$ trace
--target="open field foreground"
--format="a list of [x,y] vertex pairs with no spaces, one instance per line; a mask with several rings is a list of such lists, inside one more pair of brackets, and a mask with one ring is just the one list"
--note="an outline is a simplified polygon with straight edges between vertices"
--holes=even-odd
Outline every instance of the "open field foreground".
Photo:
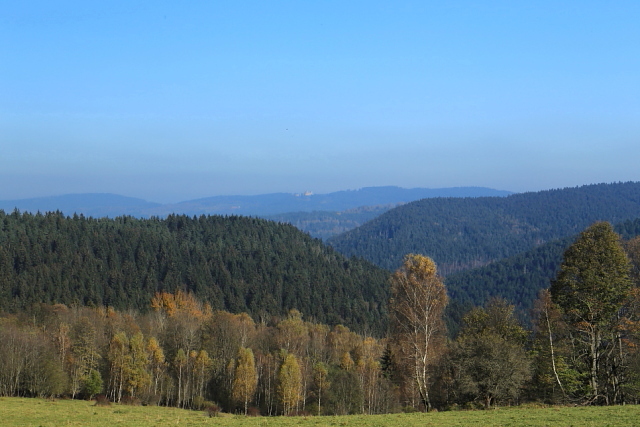
[[3,426],[158,426],[166,425],[183,426],[357,426],[535,426],[636,426],[640,419],[640,405],[604,407],[501,408],[489,411],[456,411],[425,414],[395,414],[368,416],[284,417],[248,417],[225,414],[210,419],[204,412],[162,407],[140,407],[117,405],[106,407],[96,407],[93,402],[65,400],[52,401],[39,399],[15,398],[0,398],[0,419]]

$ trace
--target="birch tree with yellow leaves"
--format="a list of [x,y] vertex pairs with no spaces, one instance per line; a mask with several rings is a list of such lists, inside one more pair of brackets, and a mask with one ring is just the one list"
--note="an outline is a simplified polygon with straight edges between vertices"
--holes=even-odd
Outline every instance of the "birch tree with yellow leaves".
[[235,375],[232,386],[232,397],[234,401],[243,404],[244,414],[247,415],[249,402],[252,400],[256,390],[258,380],[253,352],[250,348],[241,348],[239,351],[239,355],[235,370]]
[[422,404],[427,412],[431,409],[431,402],[429,390],[430,376],[429,372],[438,355],[440,346],[438,342],[443,340],[446,331],[443,319],[443,313],[448,301],[446,290],[441,278],[438,276],[435,262],[430,258],[422,255],[410,254],[405,256],[404,263],[391,277],[391,289],[390,312],[392,333],[391,337],[399,360],[404,363],[417,389]]

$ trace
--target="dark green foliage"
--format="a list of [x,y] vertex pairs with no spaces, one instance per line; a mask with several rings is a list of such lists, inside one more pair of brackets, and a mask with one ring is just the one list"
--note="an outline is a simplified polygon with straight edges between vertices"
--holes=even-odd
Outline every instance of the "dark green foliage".
[[[492,297],[500,296],[512,302],[516,307],[523,318],[528,320],[529,313],[540,291],[549,287],[551,280],[555,278],[561,263],[564,251],[576,240],[577,236],[569,237],[549,242],[529,251],[495,262],[485,266],[449,275],[445,280],[451,300],[455,303],[448,308],[449,317],[465,310],[472,306],[483,305]],[[640,235],[640,219],[634,219],[618,224],[615,229],[623,238],[628,239]],[[456,304],[461,305],[460,309],[456,310]]]
[[626,344],[628,337],[623,338],[622,333],[632,322],[625,318],[624,308],[630,301],[631,294],[630,263],[621,244],[620,237],[608,222],[598,222],[583,231],[572,245],[565,251],[560,269],[556,278],[552,283],[550,290],[552,300],[559,308],[571,332],[574,367],[588,378],[589,390],[584,397],[591,402],[614,403],[624,403],[625,399],[620,387],[625,381],[627,366]]
[[576,234],[596,221],[604,220],[618,222],[640,217],[640,183],[624,183],[591,185],[581,187],[511,195],[507,197],[453,198],[424,199],[395,208],[358,228],[328,240],[337,250],[349,256],[354,255],[360,256],[384,268],[394,270],[399,267],[406,253],[420,253],[434,258],[442,275],[479,266],[529,250],[546,242]]
[[502,299],[492,299],[485,308],[475,308],[464,317],[464,326],[453,348],[453,369],[456,373],[457,387],[462,396],[473,396],[487,408],[499,401],[503,402],[517,399],[525,382],[530,378],[530,362],[524,347],[526,340],[527,332],[519,323],[514,315],[514,307]]
[[103,391],[103,381],[100,372],[96,370],[91,370],[88,377],[84,383],[84,387],[83,391],[86,397],[89,399]]
[[550,282],[555,275],[562,259],[562,254],[572,241],[573,237],[553,241],[531,250],[490,264],[485,266],[449,275],[445,280],[450,297],[464,308],[485,304],[490,298],[500,296],[514,303],[521,313],[526,316],[528,312],[533,306],[533,302],[541,290],[548,288]]
[[329,380],[332,386],[327,393],[326,402],[326,412],[334,414],[341,415],[358,414],[362,405],[363,393],[358,383],[356,375],[353,371],[348,371],[338,368],[334,368],[330,371]]
[[307,318],[331,324],[342,323],[380,335],[386,328],[387,272],[357,259],[347,259],[292,226],[254,218],[210,216],[192,217],[172,215],[163,220],[156,218],[143,220],[130,217],[111,219],[94,219],[81,216],[65,217],[61,212],[34,215],[15,212],[7,215],[0,210],[0,297],[0,309],[12,311],[22,310],[41,302],[133,308],[146,311],[153,295],[159,291],[174,292],[178,289],[190,291],[216,309],[251,313],[255,318],[283,315],[293,308],[300,310]]

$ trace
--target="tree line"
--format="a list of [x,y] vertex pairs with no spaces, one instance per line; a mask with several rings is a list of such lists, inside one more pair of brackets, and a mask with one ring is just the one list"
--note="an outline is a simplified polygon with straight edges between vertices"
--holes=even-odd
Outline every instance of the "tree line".
[[197,409],[216,407],[229,412],[270,415],[302,413],[321,414],[346,414],[485,407],[534,401],[555,404],[610,404],[637,403],[640,393],[640,238],[622,242],[609,223],[596,223],[584,230],[565,252],[557,276],[536,300],[532,331],[520,324],[513,305],[500,298],[466,312],[456,337],[450,337],[443,317],[449,298],[433,259],[420,255],[407,255],[402,266],[390,278],[389,333],[379,338],[355,333],[343,325],[330,326],[305,319],[299,311],[291,310],[286,316],[255,319],[248,314],[215,310],[188,291],[158,292],[151,299],[149,312],[119,311],[112,308],[40,303],[29,310],[0,316],[0,395],[92,397],[100,393],[112,401],[164,405]]
[[224,311],[215,311],[189,293],[179,291],[174,294],[163,292],[156,294],[151,301],[152,310],[143,314],[131,310],[123,312],[110,308],[39,304],[27,313],[3,314],[0,321],[0,396],[64,396],[87,399],[100,395],[113,402],[171,406],[196,409],[216,407],[229,412],[271,415],[302,413],[326,414],[379,413],[394,410],[393,385],[382,374],[381,361],[384,351],[384,340],[358,335],[343,325],[329,326],[304,320],[300,312],[294,309],[286,316],[270,323],[256,322],[246,313],[234,314]]

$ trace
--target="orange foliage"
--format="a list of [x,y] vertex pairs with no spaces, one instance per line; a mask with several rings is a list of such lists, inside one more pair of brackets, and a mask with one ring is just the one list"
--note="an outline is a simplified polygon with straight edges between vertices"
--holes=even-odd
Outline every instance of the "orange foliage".
[[175,294],[167,292],[157,292],[152,299],[151,306],[154,310],[162,312],[169,317],[174,317],[180,313],[188,314],[200,319],[209,318],[212,314],[211,306],[207,303],[203,304],[191,293],[185,292],[181,290],[177,290]]

